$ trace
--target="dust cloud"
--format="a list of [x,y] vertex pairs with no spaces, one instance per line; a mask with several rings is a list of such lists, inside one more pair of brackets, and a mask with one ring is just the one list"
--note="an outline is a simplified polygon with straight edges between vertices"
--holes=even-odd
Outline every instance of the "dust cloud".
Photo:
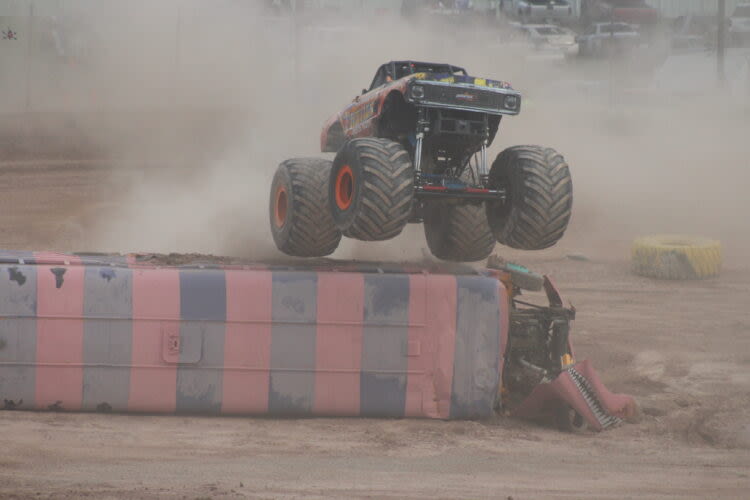
[[[406,58],[449,62],[466,67],[470,74],[509,81],[525,95],[522,115],[504,119],[489,158],[512,144],[544,144],[560,150],[571,165],[575,193],[574,216],[564,240],[541,255],[563,255],[574,251],[599,259],[624,259],[634,236],[654,232],[699,234],[723,240],[728,260],[742,261],[749,249],[750,175],[750,90],[713,84],[670,86],[670,82],[706,81],[711,63],[665,67],[652,55],[615,61],[548,60],[520,45],[504,41],[502,27],[474,24],[408,24],[397,18],[317,18],[296,24],[293,18],[270,17],[254,4],[238,2],[121,2],[107,1],[77,12],[77,26],[85,26],[95,41],[77,81],[96,105],[96,120],[81,119],[80,129],[108,158],[123,162],[131,175],[118,177],[112,205],[87,225],[89,249],[107,251],[203,252],[261,259],[278,256],[268,228],[268,190],[276,165],[286,157],[318,156],[320,125],[367,86],[379,63]],[[420,226],[409,226],[396,240],[374,244],[344,240],[334,258],[419,259],[428,255]],[[744,56],[730,59],[730,65],[747,62]]]

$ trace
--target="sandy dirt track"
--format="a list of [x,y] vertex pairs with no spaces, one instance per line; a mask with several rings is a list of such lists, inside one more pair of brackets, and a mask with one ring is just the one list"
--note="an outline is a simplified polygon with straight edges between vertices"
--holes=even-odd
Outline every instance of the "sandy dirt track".
[[[630,275],[626,247],[607,248],[605,239],[586,261],[570,260],[561,249],[535,256],[509,253],[510,257],[555,277],[565,296],[580,310],[573,337],[578,359],[590,358],[611,389],[636,395],[644,412],[641,421],[599,434],[565,435],[545,425],[501,418],[488,422],[328,419],[298,420],[0,412],[0,498],[416,498],[745,498],[750,485],[750,267],[739,258],[728,262],[721,278],[697,282],[659,282]],[[93,163],[57,162],[0,165],[0,240],[5,248],[72,250],[108,214],[116,212],[129,182],[144,172]]]

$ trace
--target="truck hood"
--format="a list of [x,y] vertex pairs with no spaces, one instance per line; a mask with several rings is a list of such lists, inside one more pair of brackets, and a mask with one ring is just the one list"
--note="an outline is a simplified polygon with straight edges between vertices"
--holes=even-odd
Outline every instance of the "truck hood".
[[550,35],[545,37],[546,43],[553,46],[566,46],[575,44],[575,35],[564,34],[562,35]]
[[433,81],[443,83],[461,85],[471,85],[481,87],[504,89],[512,89],[512,86],[507,82],[471,76],[440,73],[416,73],[406,77],[413,80],[428,81]]
[[610,37],[614,37],[616,39],[633,39],[640,38],[640,34],[636,32],[617,32],[619,33],[610,34],[606,34],[605,33],[604,38]]

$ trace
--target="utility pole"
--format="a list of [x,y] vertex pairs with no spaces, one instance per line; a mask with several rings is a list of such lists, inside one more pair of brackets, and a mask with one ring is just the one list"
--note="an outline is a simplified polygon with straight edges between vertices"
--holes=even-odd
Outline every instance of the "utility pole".
[[[293,42],[293,74],[294,88],[298,89],[301,81],[301,67],[302,45],[301,35],[303,27],[301,13],[297,6],[295,1],[293,12],[291,14],[292,18],[291,20],[293,35],[292,34]],[[295,94],[299,94],[296,91]]]
[[720,85],[724,85],[726,81],[725,66],[726,34],[726,0],[718,0],[718,13],[717,17],[718,25],[717,62],[717,77]]
[[[609,64],[609,94],[610,106],[614,105],[615,99],[615,60],[614,62],[615,54],[614,22],[614,8],[610,8],[609,25],[608,27],[610,32],[608,48]],[[604,47],[607,47],[606,43]]]
[[181,46],[183,7],[184,0],[178,0],[176,5],[177,15],[177,20],[175,30],[175,37],[174,54],[172,76],[172,104],[177,108],[179,107],[181,94],[180,78],[181,74]]
[[34,14],[34,4],[30,2],[29,9],[29,18],[27,38],[28,38],[26,62],[26,81],[25,110],[26,112],[30,111],[31,105],[31,76],[33,56]]

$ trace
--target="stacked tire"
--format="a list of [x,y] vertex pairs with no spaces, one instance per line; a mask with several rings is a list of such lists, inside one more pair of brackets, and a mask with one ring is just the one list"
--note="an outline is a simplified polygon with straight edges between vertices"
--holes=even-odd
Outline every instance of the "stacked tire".
[[632,267],[635,274],[659,279],[676,280],[704,279],[718,276],[720,272],[722,263],[722,249],[719,241],[706,238],[681,235],[654,235],[637,238],[634,242],[632,248]]

